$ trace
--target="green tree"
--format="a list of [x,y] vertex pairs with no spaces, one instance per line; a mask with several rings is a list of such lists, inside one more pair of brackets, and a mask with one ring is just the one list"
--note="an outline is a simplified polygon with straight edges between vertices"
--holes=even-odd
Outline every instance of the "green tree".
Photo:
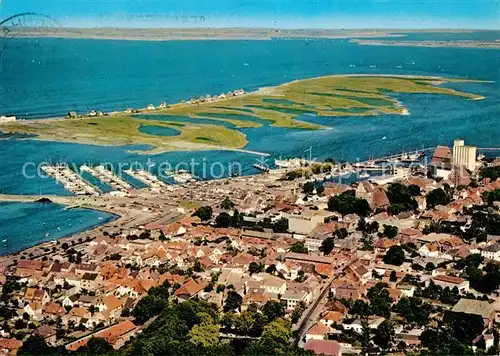
[[264,265],[260,263],[256,262],[251,262],[249,265],[249,272],[251,275],[255,273],[259,273],[264,271]]
[[262,307],[262,313],[266,316],[268,321],[272,321],[285,315],[285,305],[283,302],[279,302],[270,300]]
[[375,332],[374,338],[374,342],[380,347],[385,350],[389,349],[394,338],[395,333],[394,328],[391,322],[385,319],[377,328]]
[[432,310],[432,306],[430,304],[422,302],[422,299],[415,297],[404,297],[399,300],[399,302],[394,306],[393,310],[405,318],[408,323],[416,323],[419,325],[427,325],[429,321],[429,316]]
[[220,326],[209,322],[203,322],[199,325],[195,325],[190,331],[188,335],[191,342],[197,345],[201,345],[204,347],[211,347],[216,346],[219,342],[219,338]]
[[61,350],[57,348],[53,348],[48,346],[45,341],[43,337],[39,336],[31,336],[26,340],[18,351],[16,355],[23,356],[51,356],[60,355],[66,350]]
[[227,294],[227,296],[224,305],[224,312],[235,311],[235,310],[239,311],[241,307],[242,301],[242,296],[234,290],[230,290]]
[[229,210],[233,209],[235,205],[229,198],[230,197],[225,197],[223,201],[221,202],[220,207],[220,208],[225,210]]
[[330,236],[323,240],[321,245],[319,248],[319,249],[325,256],[330,254],[333,251],[334,247],[334,238]]
[[97,337],[91,337],[85,346],[79,349],[77,353],[84,353],[90,355],[104,355],[112,351],[113,349],[111,345],[103,338]]
[[331,197],[328,202],[328,210],[332,211],[337,212],[343,215],[352,214],[357,214],[361,216],[367,216],[372,211],[367,201],[363,199],[356,198],[353,191],[347,191],[341,194]]
[[488,167],[483,167],[480,171],[480,179],[484,179],[487,178],[491,180],[492,181],[496,181],[499,177],[500,179],[500,166],[492,166]]
[[3,284],[2,289],[2,296],[5,297],[6,297],[15,291],[17,291],[21,289],[23,285],[16,280],[14,279],[7,279],[7,281]]
[[276,342],[284,344],[288,343],[291,337],[291,331],[289,323],[283,319],[278,319],[271,321],[265,328],[264,326],[263,338],[269,338]]
[[273,264],[268,267],[267,267],[265,271],[266,273],[274,275],[277,271],[276,265],[274,264]]
[[207,221],[211,220],[213,212],[212,208],[209,206],[204,206],[199,208],[195,211],[194,216],[200,217],[201,221]]
[[409,185],[408,188],[408,190],[411,196],[419,196],[421,194],[421,190],[419,186],[417,185]]
[[307,182],[303,184],[302,189],[304,193],[309,195],[313,194],[315,187],[315,186],[313,182]]
[[132,313],[137,323],[142,324],[144,323],[153,317],[159,314],[164,310],[167,305],[167,303],[165,299],[157,296],[148,294],[139,301],[133,310]]
[[272,228],[274,233],[285,233],[288,231],[289,225],[288,219],[282,218],[281,218],[273,224]]
[[224,212],[221,212],[216,218],[215,223],[216,227],[223,228],[227,228],[230,226],[231,226],[232,221],[231,217],[228,213]]
[[347,229],[343,228],[339,228],[334,231],[334,236],[335,236],[340,239],[344,239],[348,237],[349,233],[348,233]]
[[306,254],[308,253],[308,249],[305,246],[303,241],[299,241],[301,242],[297,242],[291,246],[290,251],[290,252]]
[[468,343],[473,342],[471,341],[483,332],[484,328],[484,323],[483,319],[480,315],[476,315],[456,312],[450,311],[446,311],[444,315],[443,321],[448,325],[452,336],[458,340],[462,340]]
[[380,316],[386,317],[386,318],[390,316],[390,308],[393,301],[387,289],[387,284],[380,282],[368,290],[367,296],[370,301],[370,307],[373,314]]
[[389,213],[393,214],[397,214],[401,212],[407,211],[411,211],[416,209],[418,205],[410,192],[409,188],[401,183],[393,183],[388,185],[387,193],[386,193],[390,203],[388,210]]
[[439,188],[433,190],[427,194],[426,199],[427,205],[429,208],[433,208],[439,205],[446,205],[451,202],[451,198],[449,194],[446,193],[443,189]]
[[405,255],[404,251],[402,247],[398,245],[394,245],[396,246],[391,246],[383,258],[384,263],[398,266],[402,265],[405,260]]
[[364,317],[361,322],[362,327],[361,342],[363,353],[367,354],[367,351],[370,346],[371,334],[371,330],[368,323]]
[[303,313],[305,309],[305,306],[303,302],[299,302],[295,307],[293,312],[291,316],[291,322],[294,324],[298,322]]
[[365,232],[369,234],[374,234],[372,233],[378,232],[379,228],[379,225],[377,221],[374,221],[366,225],[365,230]]
[[350,314],[355,315],[362,317],[366,317],[372,315],[372,311],[371,310],[370,305],[362,300],[358,299],[354,303],[352,307],[349,311]]
[[389,225],[385,225],[384,223],[383,228],[384,228],[383,232],[383,235],[391,239],[395,238],[397,236],[398,232],[398,228],[395,226]]

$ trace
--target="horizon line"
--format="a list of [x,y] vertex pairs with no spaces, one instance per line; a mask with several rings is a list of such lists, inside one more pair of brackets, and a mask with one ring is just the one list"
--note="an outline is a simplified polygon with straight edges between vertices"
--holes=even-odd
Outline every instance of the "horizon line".
[[[158,27],[135,27],[113,26],[94,26],[90,27],[78,26],[50,26],[44,27],[40,26],[32,27],[28,26],[18,27],[16,28],[23,28],[70,29],[78,29],[82,30],[101,29],[143,30],[229,30],[233,29],[236,30],[240,29],[251,30],[270,30],[293,31],[383,31],[387,32],[402,31],[465,31],[469,32],[482,31],[495,31],[500,32],[500,28],[482,28],[452,27],[433,27],[411,28],[385,28],[381,27],[353,28],[310,28],[303,27],[291,28],[279,27],[257,26],[242,26],[238,27],[230,26],[188,27],[176,27],[172,26]],[[5,27],[15,27],[13,26],[2,26]]]

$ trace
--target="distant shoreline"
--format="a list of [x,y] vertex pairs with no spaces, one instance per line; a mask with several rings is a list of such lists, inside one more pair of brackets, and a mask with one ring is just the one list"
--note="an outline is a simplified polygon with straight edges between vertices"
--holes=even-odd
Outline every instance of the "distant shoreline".
[[290,39],[297,38],[320,38],[331,39],[404,37],[404,34],[393,33],[388,31],[368,30],[287,30],[265,29],[223,28],[194,28],[192,29],[158,28],[145,29],[135,28],[19,28],[11,29],[6,36],[21,38],[71,38],[113,40],[159,41],[186,40],[270,40],[274,38]]
[[466,40],[444,41],[407,41],[403,40],[399,41],[381,40],[351,39],[350,42],[357,43],[360,45],[383,46],[413,47],[440,48],[469,48],[492,49],[500,49],[500,35],[499,39],[495,41],[482,41]]

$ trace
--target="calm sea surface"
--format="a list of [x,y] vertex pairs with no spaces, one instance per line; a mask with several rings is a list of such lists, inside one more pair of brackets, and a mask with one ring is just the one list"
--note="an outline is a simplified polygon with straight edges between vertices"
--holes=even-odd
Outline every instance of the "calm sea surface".
[[[257,129],[242,129],[249,139],[248,149],[270,153],[274,156],[301,156],[312,152],[312,157],[352,160],[441,144],[449,144],[457,137],[464,137],[468,143],[483,147],[500,147],[500,50],[485,49],[363,46],[344,40],[199,41],[152,42],[56,39],[2,39],[0,57],[0,115],[8,114],[30,119],[65,115],[70,109],[83,113],[91,109],[107,111],[157,104],[162,101],[175,102],[192,97],[243,88],[248,91],[297,79],[326,75],[354,73],[432,75],[487,80],[493,83],[450,84],[446,86],[483,95],[486,100],[472,101],[449,96],[427,95],[400,95],[396,96],[409,108],[410,116],[382,116],[358,118],[317,118],[305,115],[301,119],[330,126],[327,130],[309,131],[275,128],[267,125]],[[157,155],[140,155],[129,151],[145,147],[105,147],[12,139],[0,139],[0,193],[21,194],[69,194],[52,179],[27,179],[22,175],[25,162],[65,162],[77,164],[107,162],[145,162],[149,159],[157,163],[169,161],[172,165],[194,159],[199,163],[196,174],[210,176],[210,169],[203,174],[203,164],[240,162],[244,174],[256,173],[252,166],[257,156],[236,152],[175,152]],[[69,234],[95,224],[102,215],[92,212],[63,211],[58,208],[3,203],[0,207],[0,239],[9,238],[9,251],[29,246],[43,239],[48,232],[49,239]],[[410,34],[407,40],[499,39],[499,31],[463,34]],[[42,223],[54,220],[56,225],[69,219],[83,222],[80,224],[67,224],[55,233]],[[144,127],[148,134],[155,134],[155,127]],[[24,225],[22,234],[17,230],[21,218]],[[176,133],[158,131],[157,135],[172,135]],[[33,170],[31,165],[26,171],[31,174]]]

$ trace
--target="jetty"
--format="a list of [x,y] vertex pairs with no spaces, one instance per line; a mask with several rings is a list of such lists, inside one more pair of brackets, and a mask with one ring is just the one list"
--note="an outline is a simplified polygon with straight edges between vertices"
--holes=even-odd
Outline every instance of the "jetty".
[[96,196],[100,195],[101,191],[96,187],[86,181],[78,174],[73,171],[66,165],[56,165],[52,166],[48,165],[41,166],[41,170],[61,184],[70,192],[75,195],[92,195]]
[[[133,188],[131,184],[128,183],[118,176],[106,168],[102,165],[97,166],[93,168],[86,165],[80,167],[81,170],[89,173],[100,180],[104,183],[107,184],[117,191],[123,194],[128,195]],[[117,194],[113,192],[109,194]]]
[[155,192],[160,192],[164,188],[168,188],[168,185],[157,177],[149,172],[141,169],[129,169],[124,171],[127,174],[148,186]]

